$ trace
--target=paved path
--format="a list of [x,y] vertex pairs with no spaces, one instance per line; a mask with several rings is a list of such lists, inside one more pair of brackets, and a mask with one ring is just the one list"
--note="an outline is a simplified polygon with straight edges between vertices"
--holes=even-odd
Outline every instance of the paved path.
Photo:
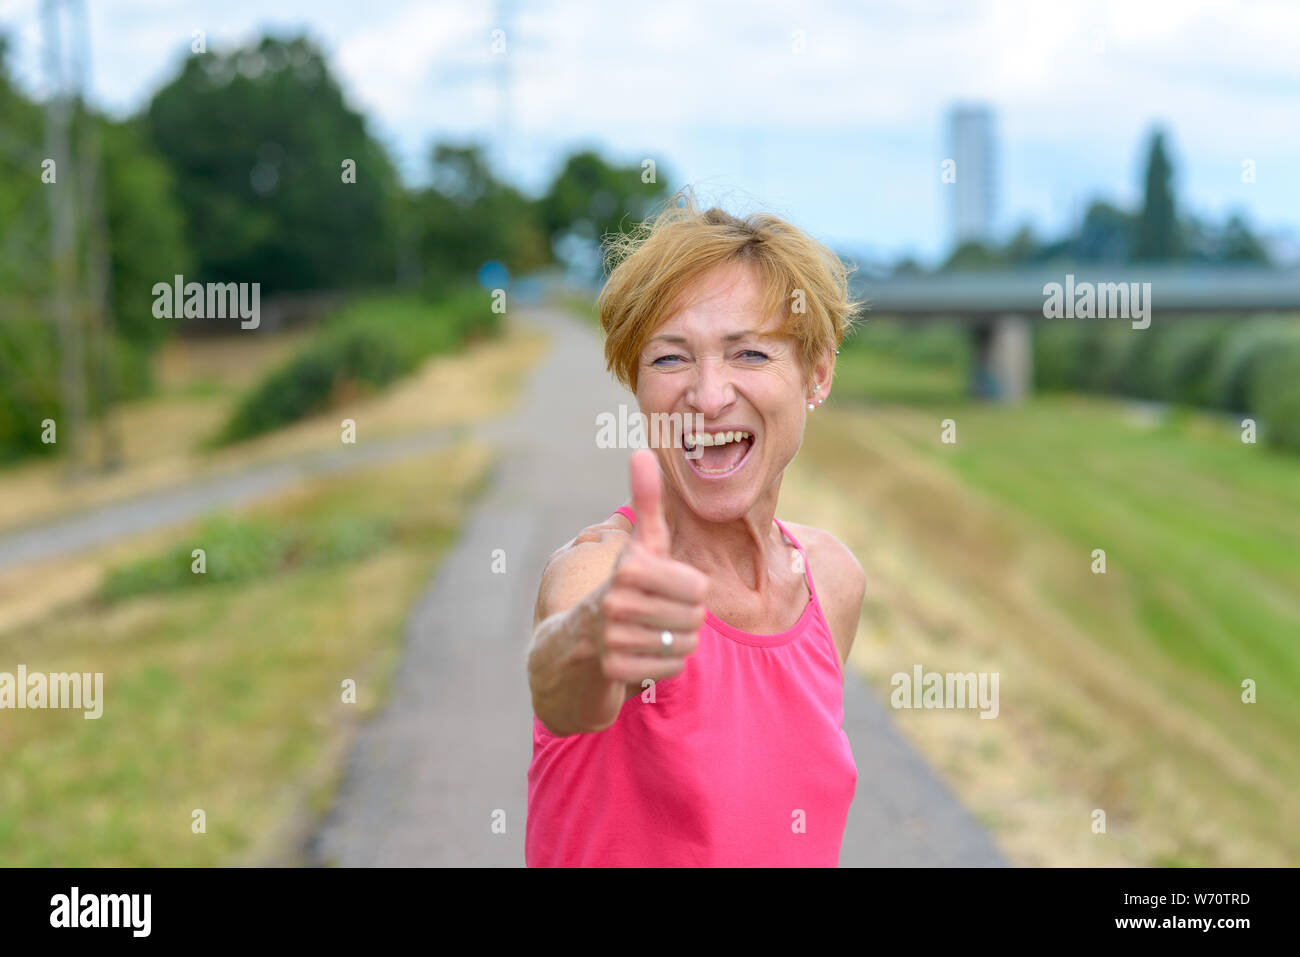
[[[561,313],[537,308],[521,315],[551,333],[554,345],[526,388],[518,414],[488,430],[503,443],[503,458],[493,482],[408,621],[405,650],[388,704],[358,733],[336,806],[307,850],[314,863],[350,866],[522,866],[527,767],[531,752],[531,707],[524,667],[539,573],[549,554],[584,526],[609,514],[624,498],[627,452],[598,450],[594,441],[596,414],[633,401],[605,374],[598,337],[591,329]],[[843,846],[842,865],[998,865],[1003,863],[980,826],[956,803],[922,760],[894,730],[887,714],[851,672],[845,688],[846,726],[860,774]],[[493,550],[506,553],[506,574],[491,573]],[[505,834],[493,833],[492,820],[504,811]]]
[[252,501],[311,478],[392,461],[441,448],[468,431],[463,428],[446,428],[384,438],[303,454],[264,464],[237,469],[189,483],[95,507],[31,527],[0,533],[0,571],[15,565],[51,559],[191,519],[215,509]]

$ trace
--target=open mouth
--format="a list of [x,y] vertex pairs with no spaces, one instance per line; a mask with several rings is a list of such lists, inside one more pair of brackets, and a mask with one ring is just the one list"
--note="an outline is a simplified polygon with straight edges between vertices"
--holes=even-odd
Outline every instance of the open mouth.
[[701,476],[712,478],[724,477],[738,471],[747,460],[755,442],[753,434],[745,431],[719,431],[711,433],[687,433],[684,437],[684,457],[694,471]]

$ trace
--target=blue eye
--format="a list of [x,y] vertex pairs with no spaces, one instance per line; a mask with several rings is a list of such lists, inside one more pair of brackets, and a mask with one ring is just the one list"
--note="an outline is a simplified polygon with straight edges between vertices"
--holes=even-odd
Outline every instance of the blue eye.
[[764,353],[757,350],[745,350],[740,354],[744,357],[757,357],[760,359],[766,359],[769,357]]
[[674,355],[666,355],[658,358],[652,361],[651,365],[658,365],[665,360],[682,358],[680,356]]

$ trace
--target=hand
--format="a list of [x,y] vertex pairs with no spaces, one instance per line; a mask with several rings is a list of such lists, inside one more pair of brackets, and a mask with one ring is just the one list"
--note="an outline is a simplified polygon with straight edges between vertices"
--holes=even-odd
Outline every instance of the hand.
[[[629,465],[631,491],[636,518],[631,541],[624,548],[597,604],[599,620],[597,652],[603,673],[608,679],[638,685],[645,679],[663,680],[683,671],[686,657],[697,649],[699,628],[704,623],[707,576],[691,565],[669,558],[670,534],[663,512],[662,481],[656,456],[650,450],[639,450],[632,455]],[[672,646],[663,646],[663,631],[673,632]]]

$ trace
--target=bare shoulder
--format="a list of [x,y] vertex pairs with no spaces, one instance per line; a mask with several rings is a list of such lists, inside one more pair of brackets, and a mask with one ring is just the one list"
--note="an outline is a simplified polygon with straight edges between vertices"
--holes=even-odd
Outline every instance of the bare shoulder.
[[534,616],[534,627],[544,619],[573,606],[610,575],[621,552],[630,538],[632,524],[622,515],[617,513],[603,522],[588,526],[552,553],[543,569]]
[[810,562],[817,574],[816,582],[826,581],[828,585],[848,586],[857,583],[865,583],[865,572],[853,552],[833,535],[825,530],[792,522],[785,522],[786,527],[796,536],[807,552]]
[[842,660],[846,660],[855,636],[866,588],[866,576],[863,567],[851,550],[830,533],[821,529],[792,522],[784,522],[786,526],[806,550],[809,566],[822,608],[832,629]]

